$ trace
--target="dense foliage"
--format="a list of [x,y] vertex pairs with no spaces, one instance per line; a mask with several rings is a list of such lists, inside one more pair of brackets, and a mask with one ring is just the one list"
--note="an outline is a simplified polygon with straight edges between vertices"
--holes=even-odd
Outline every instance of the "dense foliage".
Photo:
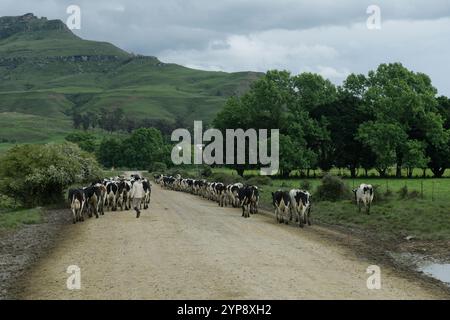
[[42,205],[56,202],[62,199],[63,191],[72,184],[97,180],[101,177],[101,170],[96,161],[90,154],[82,150],[74,144],[70,143],[62,144],[30,145],[23,145],[17,146],[7,151],[0,160],[0,193],[18,200],[27,206]]
[[[215,127],[223,131],[227,129],[280,129],[280,176],[289,176],[295,169],[309,174],[309,170],[319,168],[327,173],[332,167],[349,169],[353,178],[361,168],[366,171],[375,168],[382,177],[389,173],[390,168],[395,167],[397,176],[402,175],[402,169],[406,169],[410,177],[414,168],[430,168],[436,177],[441,177],[450,164],[450,100],[445,97],[437,97],[437,90],[432,86],[430,78],[426,74],[412,72],[398,63],[381,65],[374,71],[370,71],[367,76],[350,74],[341,87],[337,87],[317,74],[305,73],[295,76],[286,71],[270,71],[262,78],[254,83],[250,91],[240,98],[234,97],[229,99],[225,107],[217,116],[214,122]],[[240,174],[253,167],[233,166]]]
[[98,147],[97,156],[100,162],[106,167],[123,167],[140,169],[145,168],[154,169],[150,167],[157,162],[159,167],[163,165],[167,166],[171,164],[170,157],[171,151],[171,147],[164,139],[160,131],[154,128],[142,128],[136,130],[129,136],[121,139],[117,138],[107,138],[102,141]]

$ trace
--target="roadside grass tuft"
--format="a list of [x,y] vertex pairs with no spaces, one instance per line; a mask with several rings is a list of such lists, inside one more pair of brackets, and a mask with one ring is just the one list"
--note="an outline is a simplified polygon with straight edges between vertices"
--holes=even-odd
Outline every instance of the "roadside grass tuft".
[[403,239],[408,236],[413,236],[417,239],[424,240],[446,240],[450,239],[450,212],[443,202],[432,201],[415,198],[410,198],[406,200],[391,200],[373,204],[370,215],[365,214],[364,210],[360,213],[354,203],[350,201],[332,202],[325,201],[314,203],[313,208],[312,215],[317,221],[329,224],[337,225],[354,228],[364,231],[370,231],[376,234],[380,239],[387,240]]
[[11,230],[16,229],[22,225],[38,224],[43,222],[44,220],[43,214],[44,212],[42,208],[35,208],[31,209],[21,210],[16,211],[0,212],[0,230]]

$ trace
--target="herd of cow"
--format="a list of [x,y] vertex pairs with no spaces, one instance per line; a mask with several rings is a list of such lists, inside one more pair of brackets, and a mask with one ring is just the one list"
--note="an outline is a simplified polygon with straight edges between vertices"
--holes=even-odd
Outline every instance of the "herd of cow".
[[[104,215],[105,211],[116,211],[120,208],[121,211],[131,209],[131,190],[137,176],[132,175],[130,179],[126,179],[123,177],[118,177],[106,179],[92,183],[90,186],[78,189],[73,189],[69,190],[68,197],[71,207],[73,218],[73,223],[84,221],[86,215],[90,218],[94,216],[98,219],[100,215]],[[141,204],[146,210],[149,207],[151,195],[151,183],[146,179],[141,179],[145,194]]]
[[179,175],[174,176],[159,175],[155,175],[155,182],[159,184],[163,188],[191,193],[216,202],[222,207],[229,205],[236,207],[242,206],[242,216],[246,218],[250,217],[250,214],[258,213],[259,195],[259,190],[257,186],[247,185],[244,186],[242,183],[238,183],[227,185],[220,182],[209,182],[205,180],[184,179]]
[[[260,196],[258,187],[253,185],[245,185],[241,183],[236,183],[227,185],[221,182],[209,182],[205,180],[184,179],[179,175],[173,177],[171,176],[159,175],[155,177],[155,181],[165,188],[178,191],[188,192],[216,202],[222,207],[229,205],[242,208],[242,216],[248,218],[252,214],[258,213],[259,196]],[[311,194],[307,191],[294,189],[289,192],[283,191],[278,191],[272,194],[273,204],[275,208],[275,212],[276,220],[280,223],[288,223],[295,214],[297,224],[302,227],[306,224],[311,225],[311,220],[310,216],[311,210]]]
[[[259,190],[257,186],[236,183],[227,185],[221,182],[209,182],[205,180],[184,179],[179,175],[174,176],[159,175],[154,176],[156,182],[163,188],[191,193],[216,202],[222,207],[229,205],[242,208],[242,216],[246,218],[250,217],[250,214],[258,213],[259,196]],[[288,224],[294,217],[299,227],[303,228],[305,224],[311,225],[311,209],[312,205],[310,192],[297,189],[293,189],[289,191],[279,190],[272,193],[272,202],[275,209],[275,216],[278,223],[283,223]],[[360,211],[363,204],[368,214],[374,197],[373,186],[362,183],[357,189],[353,190],[356,202]]]
[[[84,221],[85,216],[99,218],[99,215],[104,215],[105,210],[111,211],[122,210],[130,210],[132,206],[131,192],[133,184],[138,176],[132,175],[130,179],[119,177],[107,179],[93,183],[89,187],[69,190],[69,199],[73,216],[73,223]],[[185,179],[179,176],[154,175],[154,179],[162,188],[190,193],[216,202],[222,207],[230,205],[235,208],[242,207],[242,217],[249,218],[251,214],[258,213],[259,200],[260,194],[257,186],[237,183],[227,185],[220,182],[209,182],[205,180]],[[279,190],[272,193],[272,202],[275,209],[275,216],[278,223],[289,223],[294,217],[298,226],[302,228],[306,224],[311,226],[311,211],[312,205],[310,192],[297,189],[287,191]],[[362,184],[353,191],[357,205],[360,211],[363,204],[366,209],[366,213],[370,213],[370,208],[374,195],[374,191],[372,185]],[[141,205],[145,210],[149,207],[151,195],[151,184],[146,178],[142,182],[145,194]]]

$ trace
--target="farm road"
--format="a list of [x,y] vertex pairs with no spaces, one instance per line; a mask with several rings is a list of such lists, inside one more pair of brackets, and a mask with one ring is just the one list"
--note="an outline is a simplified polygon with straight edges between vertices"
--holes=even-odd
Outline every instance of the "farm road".
[[[367,279],[366,268],[375,262],[358,256],[350,250],[317,234],[317,225],[302,230],[277,224],[274,218],[260,214],[244,220],[239,209],[221,208],[216,204],[193,195],[164,190],[154,185],[150,209],[142,212],[141,219],[136,219],[133,211],[115,212],[106,212],[105,216],[67,227],[56,248],[33,268],[21,282],[21,298],[30,299],[363,299],[409,299],[446,298],[443,294],[412,279],[404,277],[388,267],[381,267],[382,285],[381,290],[368,290],[366,284]],[[69,265],[78,265],[81,270],[81,290],[68,290],[65,285],[69,275],[66,271]]]

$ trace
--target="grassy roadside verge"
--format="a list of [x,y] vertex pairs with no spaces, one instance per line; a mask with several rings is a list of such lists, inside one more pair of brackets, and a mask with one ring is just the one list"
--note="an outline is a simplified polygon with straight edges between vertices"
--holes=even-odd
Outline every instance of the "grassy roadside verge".
[[[260,206],[267,211],[273,212],[271,193],[277,190],[289,190],[293,188],[303,189],[304,184],[313,195],[312,201],[313,205],[311,214],[314,222],[321,224],[325,226],[342,228],[352,233],[356,232],[362,235],[367,235],[376,242],[381,241],[386,244],[419,243],[427,242],[433,244],[450,242],[450,209],[448,205],[448,193],[450,186],[450,179],[344,179],[343,181],[349,189],[361,183],[372,183],[376,188],[375,198],[370,215],[358,211],[351,194],[343,200],[334,202],[326,201],[319,201],[314,197],[317,188],[321,183],[321,179],[265,179],[261,177],[247,177],[244,181],[230,170],[224,169],[214,169],[212,176],[206,179],[213,181],[222,181],[226,183],[239,179],[244,182],[258,185],[260,190]],[[401,195],[406,185],[406,194]],[[196,176],[196,172],[191,171],[190,174]]]
[[[438,200],[432,201],[428,199],[415,198],[413,199],[399,199],[397,195],[392,196],[378,201],[374,201],[370,215],[358,211],[355,203],[351,199],[336,202],[324,201],[313,201],[311,214],[314,221],[325,224],[343,227],[354,230],[355,229],[363,233],[371,233],[378,239],[384,241],[405,241],[405,237],[411,237],[415,240],[450,240],[450,210],[448,206],[448,201],[442,200]],[[263,186],[261,193],[261,205],[272,212],[271,193],[280,188],[272,186]]]
[[8,231],[17,229],[23,225],[38,224],[44,222],[44,210],[41,208],[34,208],[32,209],[28,209],[13,211],[4,212],[0,212],[0,231]]

